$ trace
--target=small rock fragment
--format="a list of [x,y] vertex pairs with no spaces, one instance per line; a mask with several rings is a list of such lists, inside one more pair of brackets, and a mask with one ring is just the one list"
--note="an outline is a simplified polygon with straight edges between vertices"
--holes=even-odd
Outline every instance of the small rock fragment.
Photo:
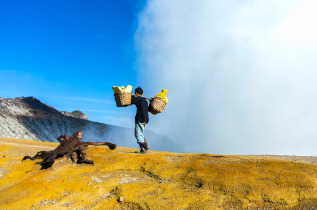
[[121,203],[124,201],[124,197],[122,196],[120,196],[118,201]]

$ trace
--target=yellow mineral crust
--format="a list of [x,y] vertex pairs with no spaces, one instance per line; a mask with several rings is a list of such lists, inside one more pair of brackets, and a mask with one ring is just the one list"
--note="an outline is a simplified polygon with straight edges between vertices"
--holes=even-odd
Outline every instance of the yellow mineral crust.
[[[135,149],[118,147],[114,152],[103,146],[89,146],[86,152],[88,158],[94,160],[95,166],[74,164],[67,158],[58,159],[50,169],[40,170],[40,165],[35,161],[28,160],[20,162],[25,155],[34,155],[37,151],[54,149],[57,145],[56,143],[0,138],[0,209],[157,209],[264,209],[284,209],[289,208],[300,209],[304,207],[309,210],[317,206],[317,164],[292,161],[286,161],[247,156],[226,156],[207,154],[187,154],[150,151],[146,155],[134,154]],[[122,195],[123,201],[118,201]]]
[[162,91],[155,95],[155,97],[156,97],[163,99],[167,104],[168,100],[166,96],[167,90],[167,89],[163,89]]

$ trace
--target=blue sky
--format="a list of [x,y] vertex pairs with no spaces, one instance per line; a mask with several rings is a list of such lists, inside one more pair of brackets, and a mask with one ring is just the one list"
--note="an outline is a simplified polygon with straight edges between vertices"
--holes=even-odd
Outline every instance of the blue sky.
[[150,97],[163,89],[168,89],[169,102],[161,115],[150,115],[150,122],[147,128],[166,136],[183,145],[185,150],[192,152],[204,152],[218,154],[279,154],[316,155],[317,137],[315,126],[317,122],[317,92],[316,77],[317,31],[315,26],[317,3],[312,0],[265,0],[240,1],[194,0],[95,0],[89,1],[73,0],[0,1],[0,97],[33,96],[61,111],[83,110],[90,120],[133,128],[135,111],[135,107],[116,108],[111,87],[115,85],[128,85],[144,87],[144,96]]
[[137,85],[136,53],[134,45],[134,36],[137,25],[138,12],[142,9],[144,1],[121,0],[100,0],[88,1],[84,0],[48,1],[37,0],[23,1],[0,1],[0,97],[6,98],[10,97],[33,96],[50,105],[60,110],[72,111],[78,109],[87,114],[89,119],[100,122],[128,126],[133,120],[134,108],[120,109],[116,108],[113,98],[111,86],[116,85]]

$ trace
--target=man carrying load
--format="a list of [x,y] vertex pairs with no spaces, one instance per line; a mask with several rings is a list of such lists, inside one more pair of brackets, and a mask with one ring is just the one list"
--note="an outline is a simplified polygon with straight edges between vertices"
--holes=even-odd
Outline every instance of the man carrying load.
[[144,136],[144,132],[146,124],[149,122],[148,109],[148,103],[145,98],[142,97],[143,93],[143,89],[139,87],[135,89],[135,95],[132,95],[131,100],[131,104],[135,104],[137,108],[137,112],[135,118],[135,136],[140,147],[140,151],[138,153],[136,150],[136,153],[145,154],[149,148],[146,140]]

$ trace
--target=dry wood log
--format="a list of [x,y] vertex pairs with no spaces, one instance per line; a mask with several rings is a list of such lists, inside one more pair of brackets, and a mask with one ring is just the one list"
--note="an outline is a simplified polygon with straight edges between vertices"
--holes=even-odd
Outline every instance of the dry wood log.
[[59,136],[58,138],[57,138],[60,143],[60,145],[53,150],[51,151],[42,151],[38,152],[35,156],[31,157],[32,156],[26,156],[21,160],[23,161],[27,159],[29,159],[34,160],[39,158],[43,160],[39,164],[43,167],[40,169],[45,169],[51,167],[55,161],[55,159],[62,157],[66,155],[67,157],[71,158],[72,161],[75,162],[74,155],[75,152],[77,156],[77,163],[79,164],[83,163],[88,164],[94,164],[93,160],[86,159],[86,153],[84,153],[84,150],[90,145],[98,146],[102,145],[106,145],[107,146],[112,150],[116,148],[116,145],[109,142],[101,142],[97,143],[93,142],[84,142],[80,141],[82,137],[83,131],[79,132],[75,132],[72,136],[68,136],[64,134]]

